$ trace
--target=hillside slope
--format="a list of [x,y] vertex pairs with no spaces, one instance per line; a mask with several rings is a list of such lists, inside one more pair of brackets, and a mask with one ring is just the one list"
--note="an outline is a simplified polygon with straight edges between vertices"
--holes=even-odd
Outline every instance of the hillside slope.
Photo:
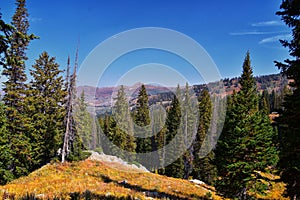
[[101,161],[88,159],[84,161],[63,164],[59,163],[49,164],[39,169],[27,176],[16,180],[4,186],[0,187],[0,198],[5,199],[163,199],[222,199],[212,191],[210,186],[204,185],[197,185],[186,180],[171,178],[143,171],[139,168],[130,167],[126,169],[126,165],[120,165],[119,162],[109,161]]

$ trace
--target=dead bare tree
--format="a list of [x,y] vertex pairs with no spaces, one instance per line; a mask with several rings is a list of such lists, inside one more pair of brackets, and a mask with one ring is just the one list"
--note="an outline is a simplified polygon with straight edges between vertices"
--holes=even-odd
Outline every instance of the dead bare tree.
[[68,58],[67,70],[66,85],[67,92],[66,105],[66,117],[65,122],[66,126],[66,130],[64,135],[64,139],[62,151],[61,156],[62,154],[62,163],[64,163],[70,151],[70,148],[74,139],[74,128],[75,130],[73,114],[74,114],[74,107],[76,96],[76,76],[78,64],[78,49],[77,47],[75,62],[74,69],[72,74],[70,77],[70,58]]

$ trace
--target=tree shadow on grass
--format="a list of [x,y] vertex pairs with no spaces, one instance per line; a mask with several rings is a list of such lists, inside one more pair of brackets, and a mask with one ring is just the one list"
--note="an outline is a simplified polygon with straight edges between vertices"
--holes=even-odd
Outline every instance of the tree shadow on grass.
[[107,176],[103,175],[96,176],[96,177],[100,178],[106,183],[113,183],[122,187],[127,188],[134,191],[143,193],[148,197],[163,199],[181,200],[196,199],[210,199],[205,197],[196,195],[197,194],[193,194],[188,197],[179,197],[186,195],[179,191],[175,191],[178,195],[171,194],[157,190],[158,189],[148,189],[141,187],[143,186],[134,185],[130,184],[126,181],[125,180],[121,182],[119,181],[114,180]]

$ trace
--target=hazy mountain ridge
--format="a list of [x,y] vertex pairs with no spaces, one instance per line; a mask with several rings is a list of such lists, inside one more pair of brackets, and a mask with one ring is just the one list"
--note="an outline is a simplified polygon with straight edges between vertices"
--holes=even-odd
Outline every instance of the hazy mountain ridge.
[[[84,90],[85,98],[89,106],[96,107],[110,107],[116,96],[117,92],[120,87],[121,86],[111,87],[104,87],[100,88],[92,86],[81,86],[77,87],[77,93],[78,97]],[[161,86],[149,85],[146,84],[145,86],[147,90],[149,96],[149,100],[152,101],[150,100],[154,98],[159,94],[164,94],[162,93],[172,94],[172,92],[176,89],[173,87],[165,87]],[[126,94],[129,94],[128,99],[131,104],[134,104],[136,99],[138,95],[138,92],[142,84],[143,83],[136,83],[135,85],[131,86],[124,86],[124,87]]]
[[[86,100],[89,106],[96,108],[97,114],[102,114],[106,112],[110,112],[110,108],[114,102],[114,98],[120,86],[112,87],[106,87],[98,88],[91,86],[77,86],[77,92],[78,96],[84,91]],[[202,90],[208,87],[210,94],[214,95],[218,95],[223,97],[230,94],[234,91],[239,91],[240,87],[239,83],[239,76],[231,79],[227,78],[223,79],[218,82],[214,82],[206,84],[202,84],[192,85],[195,92],[195,95],[199,95]],[[258,92],[262,93],[263,90],[267,90],[270,94],[272,90],[279,91],[283,90],[284,86],[288,84],[288,79],[280,74],[273,74],[260,76],[255,77]],[[145,86],[147,90],[149,97],[149,103],[150,105],[154,104],[158,102],[162,102],[163,104],[168,105],[173,97],[176,86],[172,87],[165,87],[156,85],[152,85],[146,84]],[[138,92],[142,84],[143,83],[137,83],[132,86],[124,86],[126,94],[128,95],[129,104],[132,105],[136,103]],[[220,88],[220,82],[224,82],[223,83],[224,88]]]

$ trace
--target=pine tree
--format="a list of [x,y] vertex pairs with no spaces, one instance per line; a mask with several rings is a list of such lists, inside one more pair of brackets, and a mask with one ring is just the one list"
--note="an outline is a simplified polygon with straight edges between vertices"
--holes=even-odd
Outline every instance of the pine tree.
[[[129,104],[127,100],[125,91],[124,86],[121,86],[117,94],[116,102],[114,106],[114,117],[117,123],[118,131],[117,129],[118,137],[116,134],[116,140],[118,140],[123,144],[118,145],[124,150],[130,152],[135,152],[136,146],[133,130],[133,124],[131,118],[129,106]],[[130,156],[128,159],[133,162],[134,156]],[[128,156],[123,155],[126,157]]]
[[182,118],[181,105],[180,107],[181,95],[179,84],[176,91],[176,94],[173,99],[171,106],[167,114],[166,123],[166,143],[168,144],[172,141],[174,141],[174,145],[171,146],[170,150],[165,153],[165,163],[168,164],[165,168],[165,175],[177,178],[183,178],[184,176],[184,162],[182,154],[181,156],[181,151],[184,151],[185,146],[184,141],[183,134],[179,131]]
[[29,25],[28,18],[28,13],[26,7],[26,0],[17,0],[16,3],[17,8],[12,20],[12,24],[13,28],[11,33],[7,39],[4,62],[2,62],[4,68],[2,74],[7,77],[7,81],[4,82],[4,87],[3,89],[5,93],[3,100],[6,106],[7,124],[7,129],[10,134],[8,140],[9,141],[12,155],[11,165],[9,165],[9,169],[15,177],[25,175],[31,170],[32,164],[32,152],[30,140],[30,134],[28,130],[30,126],[30,119],[25,116],[24,113],[26,106],[25,102],[26,94],[26,87],[25,83],[27,79],[25,72],[26,50],[31,40],[37,37],[28,34]]
[[270,114],[270,107],[269,94],[267,90],[264,90],[261,96],[259,104],[259,109],[264,111],[266,114]]
[[163,108],[162,104],[157,104],[151,107],[151,118],[152,124],[151,122],[152,128],[152,133],[155,134],[154,137],[151,137],[152,141],[152,149],[155,160],[158,160],[157,165],[158,166],[154,166],[154,169],[155,173],[158,173],[158,170],[161,169],[160,172],[163,173],[164,171],[165,154],[165,150],[163,147],[165,146],[166,142],[166,128],[164,120],[165,118],[164,108]]
[[270,112],[275,112],[275,99],[276,93],[274,89],[273,89],[270,95]]
[[300,4],[299,0],[283,0],[280,9],[276,14],[280,16],[287,26],[291,28],[293,38],[289,41],[285,40],[281,40],[282,46],[289,48],[289,54],[294,59],[286,59],[283,63],[279,62],[275,62],[277,67],[282,70],[283,74],[287,76],[288,79],[293,80],[290,84],[293,90],[292,94],[285,96],[283,105],[284,109],[282,116],[280,117],[278,121],[280,125],[279,130],[282,137],[282,145],[280,165],[284,172],[282,178],[288,185],[288,194],[291,199],[298,199],[300,195],[300,148],[299,150],[300,142],[300,72],[300,46],[299,42],[300,38],[300,21],[299,17],[300,13]]
[[79,98],[76,99],[75,111],[74,112],[74,120],[77,134],[78,134],[82,141],[83,145],[85,149],[91,149],[92,129],[93,118],[91,116],[87,109],[87,104],[85,101],[85,95],[83,90]]
[[156,140],[156,146],[158,153],[159,158],[159,162],[158,171],[156,171],[160,174],[165,174],[165,163],[166,155],[165,148],[164,148],[166,144],[166,136],[167,130],[166,126],[164,126],[160,128],[162,129],[157,133],[155,140]]
[[[138,153],[142,153],[151,152],[152,150],[152,143],[150,135],[151,130],[149,129],[150,121],[150,112],[149,108],[148,97],[146,89],[144,85],[142,85],[139,91],[139,92],[134,119],[135,123],[137,126],[135,127],[137,139],[137,143],[136,152]],[[139,160],[137,160],[143,164],[149,162],[149,158],[148,158],[144,156],[144,157]],[[141,137],[138,136],[143,136]]]
[[193,154],[194,150],[192,144],[195,139],[197,130],[197,114],[198,106],[194,104],[188,84],[187,82],[186,85],[183,97],[182,106],[181,104],[182,110],[182,117],[181,130],[183,134],[184,140],[184,147],[186,151],[185,152],[183,156],[185,169],[184,178],[188,179],[190,174],[191,174],[193,167]]
[[105,154],[112,155],[113,153],[113,148],[112,143],[114,139],[114,132],[111,130],[113,130],[115,126],[115,122],[111,116],[106,113],[103,119],[101,117],[99,120],[100,125],[103,132],[104,136],[101,137],[102,149]]
[[208,184],[212,185],[216,179],[216,168],[213,162],[214,156],[214,152],[210,150],[211,141],[212,137],[207,137],[211,121],[212,113],[212,104],[209,93],[205,88],[201,93],[199,97],[199,124],[197,134],[193,146],[194,150],[193,172],[192,174],[194,178],[201,180]]
[[101,138],[103,146],[102,146],[104,154],[112,155],[116,156],[128,161],[133,161],[135,157],[126,152],[131,150],[126,150],[127,145],[127,133],[118,126],[118,123],[115,118],[111,115],[106,114],[104,119],[103,122],[102,128],[104,135],[106,136]]
[[57,151],[61,145],[61,140],[64,130],[63,122],[64,118],[64,111],[63,105],[65,96],[65,92],[63,90],[63,78],[60,74],[63,72],[59,68],[59,66],[56,62],[54,57],[50,57],[47,52],[43,52],[36,61],[31,70],[30,73],[33,79],[28,85],[28,96],[26,100],[28,107],[25,114],[31,119],[30,140],[32,146],[32,150],[34,154],[34,160],[36,168],[49,162],[51,158],[55,157]]
[[224,128],[217,145],[216,156],[216,163],[218,168],[218,172],[221,179],[217,181],[217,189],[227,197],[243,199],[247,199],[248,195],[247,192],[254,187],[256,183],[253,174],[254,170],[264,171],[269,166],[274,166],[278,160],[277,152],[273,143],[272,145],[274,134],[268,117],[265,113],[258,110],[258,98],[256,91],[255,84],[250,63],[250,55],[248,51],[243,64],[243,71],[240,82],[241,86],[241,90],[237,94],[232,96],[230,108],[227,114]]
[[91,127],[92,131],[91,136],[91,140],[89,148],[96,151],[100,151],[101,149],[102,144],[101,142],[101,138],[99,133],[101,132],[101,128],[99,122],[99,120],[98,120],[96,115],[91,114],[90,116],[92,121],[91,122]]

